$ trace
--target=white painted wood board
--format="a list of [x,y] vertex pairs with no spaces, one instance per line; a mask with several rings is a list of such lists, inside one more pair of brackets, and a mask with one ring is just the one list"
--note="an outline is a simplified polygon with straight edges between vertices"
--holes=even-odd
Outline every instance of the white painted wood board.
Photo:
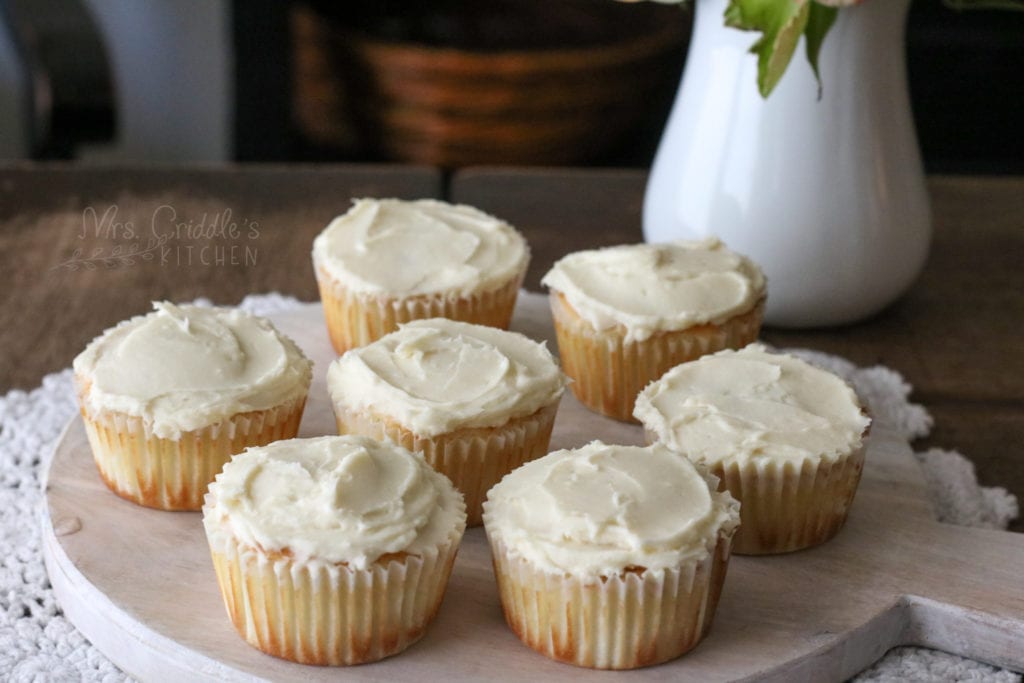
[[[144,681],[257,680],[480,681],[600,680],[691,681],[736,680],[842,680],[864,668],[898,644],[921,644],[1018,670],[1024,669],[1024,534],[949,526],[933,521],[926,499],[922,474],[905,441],[881,428],[872,431],[863,478],[846,527],[833,540],[820,547],[783,556],[733,557],[711,635],[693,651],[670,663],[631,672],[597,672],[551,661],[522,645],[503,622],[483,530],[471,529],[464,539],[443,606],[424,639],[402,654],[377,663],[343,669],[297,665],[258,652],[236,635],[221,601],[198,513],[154,511],[133,505],[108,491],[96,473],[80,418],[75,418],[61,437],[49,469],[42,523],[44,555],[53,586],[67,616],[100,649],[124,669]],[[300,433],[304,436],[335,433],[323,374],[333,356],[318,304],[271,316],[315,360],[314,381]],[[592,414],[568,395],[562,401],[551,449],[578,446],[594,438],[623,443],[642,443],[641,429]],[[554,345],[546,300],[537,294],[522,297],[512,328]]]

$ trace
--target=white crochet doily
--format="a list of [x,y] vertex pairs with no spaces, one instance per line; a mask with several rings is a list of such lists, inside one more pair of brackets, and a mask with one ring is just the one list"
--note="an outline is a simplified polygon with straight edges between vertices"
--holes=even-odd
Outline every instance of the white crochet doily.
[[[0,681],[123,681],[129,678],[85,639],[63,615],[53,596],[41,557],[39,523],[43,498],[40,488],[42,467],[63,427],[77,411],[69,369],[46,377],[40,387],[29,392],[15,390],[0,399]],[[1004,489],[979,487],[972,464],[958,453],[933,449],[916,455],[922,463],[938,519],[952,523],[1002,529],[1018,514],[1017,500]],[[908,402],[910,387],[899,374],[885,367],[860,369],[837,357],[802,350],[798,354],[847,378],[867,403],[875,420],[896,428],[909,440],[926,435],[932,420],[922,407]],[[907,647],[891,650],[883,659],[857,677],[855,681],[976,681],[1021,682],[1018,674],[932,650]],[[261,315],[298,306],[297,300],[274,294],[247,297],[240,307]]]

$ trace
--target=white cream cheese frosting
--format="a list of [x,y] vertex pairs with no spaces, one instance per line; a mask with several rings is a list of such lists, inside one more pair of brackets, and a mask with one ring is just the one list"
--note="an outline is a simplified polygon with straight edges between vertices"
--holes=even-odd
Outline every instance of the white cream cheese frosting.
[[348,289],[364,293],[395,295],[455,294],[462,296],[497,289],[525,272],[530,253],[523,237],[509,224],[470,206],[450,204],[436,200],[358,199],[348,212],[334,219],[313,243],[313,263]]
[[385,554],[403,552],[419,556],[463,535],[466,517],[462,496],[445,476],[432,469],[420,455],[386,441],[351,435],[285,440],[247,450],[231,459],[211,485],[204,510],[204,521],[211,544],[219,544],[227,533],[243,545],[270,553],[282,553],[299,562],[344,563],[363,570]]
[[305,397],[311,380],[312,364],[292,341],[278,332],[268,320],[234,309],[177,305],[156,302],[152,313],[127,320],[98,336],[72,363],[78,383],[88,389],[83,392],[84,408],[95,417],[111,412],[142,418],[157,437],[176,439],[184,432],[201,429],[241,413],[271,409]]
[[765,279],[760,269],[749,259],[731,251],[714,237],[703,241],[624,245],[571,253],[558,261],[542,280],[543,284],[563,296],[578,315],[600,331],[621,325],[626,330],[626,341],[643,341],[659,331],[674,331],[708,323],[719,324],[734,316],[748,312],[765,296]]
[[560,398],[568,381],[545,346],[520,334],[486,326],[436,318],[412,322],[368,345],[350,350],[330,365],[327,378],[330,395],[335,404],[347,410],[390,418],[420,436],[431,437],[465,427],[498,427],[512,419],[530,415]]
[[770,353],[762,345],[752,344],[740,350],[727,350],[679,365],[645,388],[637,398],[634,415],[659,441],[699,463],[710,465],[724,461],[746,463],[763,459],[798,463],[807,459],[833,461],[860,448],[869,422],[853,389],[840,378],[791,355]]
[[595,441],[579,449],[556,451],[516,469],[490,490],[483,515],[488,538],[499,540],[508,550],[544,571],[587,577],[611,576],[633,568],[656,570],[702,561],[715,547],[720,533],[730,533],[739,524],[738,503],[726,492],[715,492],[717,481],[698,470],[689,460],[659,444],[645,447],[610,445]]

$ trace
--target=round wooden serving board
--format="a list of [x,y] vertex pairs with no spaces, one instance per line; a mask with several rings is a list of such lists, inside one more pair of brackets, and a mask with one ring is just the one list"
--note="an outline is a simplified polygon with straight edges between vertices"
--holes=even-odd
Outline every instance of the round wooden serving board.
[[[630,672],[597,672],[554,662],[525,647],[504,624],[483,529],[470,529],[463,541],[443,606],[423,639],[404,653],[377,663],[342,670],[299,665],[265,655],[243,642],[227,619],[208,553],[199,513],[161,512],[136,506],[107,491],[96,472],[80,418],[74,418],[58,442],[48,473],[43,529],[43,549],[49,576],[65,614],[96,646],[126,671],[144,681],[302,680],[533,681],[553,679],[702,681],[745,679],[839,681],[853,675],[899,644],[921,644],[1021,671],[1024,662],[1024,535],[957,527],[934,522],[925,496],[923,477],[906,442],[878,427],[872,432],[863,479],[846,526],[835,539],[818,548],[779,557],[733,557],[711,635],[692,652],[664,665]],[[315,360],[314,380],[301,431],[303,437],[335,433],[323,375],[334,354],[327,339],[321,308],[313,304],[270,317]],[[561,405],[551,449],[579,446],[593,439],[624,443],[642,443],[641,428],[603,418],[583,409],[568,392]],[[512,328],[555,345],[545,298],[538,295],[523,295]]]

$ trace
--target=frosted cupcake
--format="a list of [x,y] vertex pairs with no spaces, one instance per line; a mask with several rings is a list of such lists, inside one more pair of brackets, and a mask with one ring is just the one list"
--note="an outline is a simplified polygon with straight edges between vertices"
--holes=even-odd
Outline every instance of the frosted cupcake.
[[102,333],[74,361],[74,375],[83,418],[98,471],[109,488],[124,498],[149,507],[170,510],[199,510],[208,484],[230,457],[247,447],[296,436],[311,378],[311,363],[291,340],[277,332],[269,321],[234,309],[175,305],[155,302],[153,314],[132,318]]
[[314,242],[312,256],[331,340],[338,353],[370,343],[410,320],[443,317],[507,329],[528,264],[529,252],[524,238],[507,223],[469,206],[450,204],[436,200],[360,199],[345,214],[334,219]]
[[567,380],[544,345],[517,333],[445,319],[415,321],[371,344],[350,351],[330,365],[327,379],[339,432],[385,438],[425,455],[427,462],[447,476],[465,496],[470,526],[480,524],[481,505],[488,489],[514,468],[547,452],[558,404]]
[[548,287],[561,360],[567,374],[573,379],[572,391],[580,402],[599,413],[621,420],[631,420],[635,398],[641,389],[675,365],[721,349],[741,347],[757,339],[764,310],[765,280],[759,268],[748,259],[730,251],[714,238],[706,241],[627,245],[572,253],[557,262],[541,281]]
[[676,657],[696,646],[709,630],[726,573],[731,539],[738,522],[737,503],[685,458],[660,445],[637,447],[608,445],[595,441],[579,449],[557,451],[513,471],[489,492],[483,517],[506,621],[526,645],[552,658],[581,666],[606,669],[628,669],[656,664]]
[[637,400],[635,416],[644,424],[649,436],[708,468],[741,504],[742,526],[734,542],[733,551],[740,554],[781,553],[814,546],[834,536],[844,524],[862,472],[866,436],[870,423],[853,389],[840,378],[790,355],[769,353],[761,345],[751,345],[739,351],[724,351],[674,368],[644,390]]
[[372,662],[402,651],[421,637],[439,609],[465,525],[464,501],[448,480],[430,468],[421,457],[395,445],[359,436],[287,440],[248,450],[232,459],[211,486],[202,515],[220,588],[233,625],[250,644],[267,653],[304,664],[345,665]]

